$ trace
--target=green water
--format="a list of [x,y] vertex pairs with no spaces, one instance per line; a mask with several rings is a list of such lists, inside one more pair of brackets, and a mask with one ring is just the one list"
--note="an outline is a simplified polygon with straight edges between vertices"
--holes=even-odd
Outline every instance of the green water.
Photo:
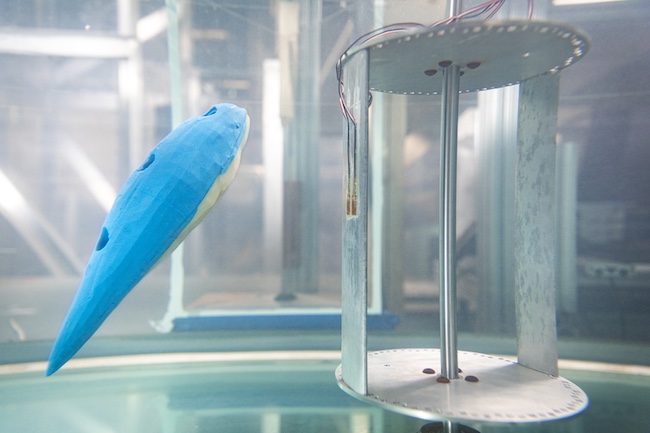
[[[333,373],[339,361],[329,360],[211,362],[74,369],[64,370],[49,378],[44,378],[41,372],[0,375],[0,432],[66,432],[216,432],[225,433],[258,432],[263,433],[286,432],[417,432],[428,422],[380,409],[356,400],[339,389]],[[585,413],[570,419],[538,424],[500,425],[477,423],[468,425],[483,433],[496,432],[646,432],[650,425],[650,377],[579,371],[563,371],[562,375],[576,383],[589,394],[591,405]]]

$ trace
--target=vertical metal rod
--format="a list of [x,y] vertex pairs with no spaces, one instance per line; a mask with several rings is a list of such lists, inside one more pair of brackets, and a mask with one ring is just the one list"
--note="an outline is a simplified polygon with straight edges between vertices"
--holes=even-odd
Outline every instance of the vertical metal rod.
[[[168,27],[167,35],[168,39],[168,56],[170,80],[171,130],[181,124],[185,116],[184,111],[183,94],[182,63],[180,51],[181,39],[179,28],[179,8],[176,0],[166,0]],[[183,297],[185,277],[184,260],[184,241],[171,253],[170,286],[168,308],[163,318],[158,325],[158,329],[169,333],[173,328],[173,320],[184,313]]]
[[440,195],[439,218],[439,291],[441,358],[441,376],[451,379],[458,379],[457,346],[456,308],[456,190],[457,144],[458,115],[460,70],[459,65],[453,65],[443,68],[443,79],[441,121]]
[[454,423],[448,420],[443,420],[442,423],[443,429],[443,433],[460,433],[461,429],[460,431],[461,424],[457,423]]
[[461,0],[448,0],[446,14],[449,18],[453,17],[459,14],[461,9]]

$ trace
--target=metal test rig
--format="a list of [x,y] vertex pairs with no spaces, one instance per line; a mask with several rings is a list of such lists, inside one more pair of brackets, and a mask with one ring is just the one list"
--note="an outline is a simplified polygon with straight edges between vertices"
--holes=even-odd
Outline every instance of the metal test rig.
[[[589,48],[588,38],[578,30],[566,25],[541,21],[514,20],[510,21],[467,21],[388,34],[347,52],[341,58],[341,72],[346,84],[345,102],[351,114],[345,139],[344,184],[345,215],[343,233],[342,363],[335,372],[341,388],[353,396],[388,409],[425,419],[443,421],[445,431],[459,431],[459,422],[535,422],[566,418],[582,411],[588,406],[588,397],[579,387],[558,375],[555,320],[554,245],[554,176],[559,71],[583,57]],[[441,95],[440,264],[440,348],[394,349],[367,353],[366,321],[368,299],[369,95],[371,91],[412,95]],[[494,356],[457,350],[456,309],[456,159],[459,93],[487,90],[519,83],[519,111],[517,124],[515,223],[515,295],[518,345],[517,362]],[[452,5],[450,15],[457,14]]]

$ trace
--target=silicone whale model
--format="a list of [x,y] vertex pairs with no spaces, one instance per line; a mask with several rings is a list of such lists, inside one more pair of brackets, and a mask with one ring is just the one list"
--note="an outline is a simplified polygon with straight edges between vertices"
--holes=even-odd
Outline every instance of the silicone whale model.
[[153,149],[144,162],[128,179],[116,199],[104,222],[96,247],[91,256],[78,290],[52,349],[46,375],[52,375],[75,354],[95,332],[107,317],[146,274],[176,248],[189,233],[207,214],[235,176],[248,135],[250,121],[246,110],[231,104],[217,104],[201,116],[191,118],[177,127]]

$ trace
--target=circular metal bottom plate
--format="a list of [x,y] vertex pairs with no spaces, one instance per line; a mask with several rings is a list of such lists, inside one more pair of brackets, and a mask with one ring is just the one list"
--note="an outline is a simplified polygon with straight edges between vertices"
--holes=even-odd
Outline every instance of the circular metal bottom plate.
[[[588,405],[588,397],[578,386],[561,377],[554,377],[522,366],[512,361],[497,357],[473,352],[458,352],[459,378],[446,383],[438,383],[439,374],[426,374],[422,371],[427,368],[439,370],[441,352],[437,349],[399,349],[368,353],[368,395],[360,395],[346,385],[341,376],[341,366],[335,371],[341,389],[360,399],[400,413],[431,420],[512,422],[538,422],[565,418],[583,411]],[[468,376],[475,376],[479,382],[470,382],[464,379]]]
[[[369,51],[370,67],[370,89],[388,93],[411,94],[438,94],[441,90],[443,81],[440,62],[449,62],[461,67],[460,89],[465,92],[490,89],[514,84],[526,79],[551,71],[555,72],[572,64],[586,54],[589,46],[588,38],[578,30],[566,25],[549,22],[523,21],[499,21],[473,22],[468,21],[449,25],[419,28],[383,38],[372,44],[362,47]],[[354,55],[353,51],[347,57]]]

